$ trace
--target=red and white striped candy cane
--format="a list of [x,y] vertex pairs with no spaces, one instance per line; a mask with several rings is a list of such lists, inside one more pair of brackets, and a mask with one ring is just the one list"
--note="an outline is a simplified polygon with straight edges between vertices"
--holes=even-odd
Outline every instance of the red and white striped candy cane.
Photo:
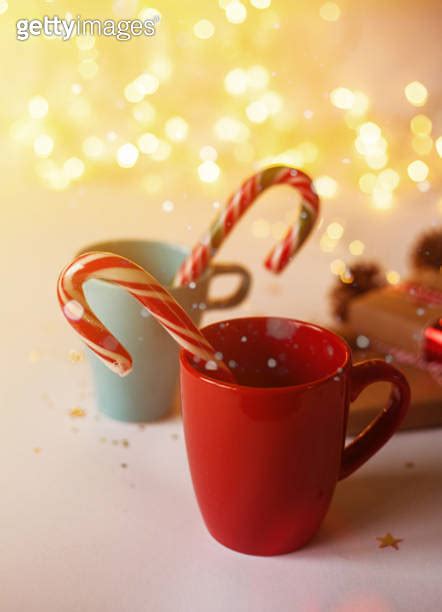
[[127,375],[132,370],[132,359],[128,352],[97,318],[89,307],[83,291],[83,284],[90,279],[98,279],[122,287],[143,304],[157,320],[181,346],[187,350],[209,370],[216,370],[223,379],[233,381],[233,375],[224,363],[218,359],[213,348],[181,307],[170,294],[152,275],[136,264],[122,256],[100,252],[89,252],[79,256],[63,269],[59,277],[57,291],[58,299],[64,315],[69,323],[86,343],[109,368],[121,376]]
[[301,170],[285,166],[275,166],[267,168],[247,179],[238,190],[230,197],[224,210],[215,220],[203,238],[193,249],[191,253],[179,269],[174,281],[175,285],[182,286],[196,280],[202,275],[222,244],[238,221],[261,193],[272,186],[284,184],[292,187],[298,191],[302,197],[300,213],[294,226],[290,227],[281,242],[272,249],[265,260],[265,267],[275,273],[281,272],[300,248],[311,232],[318,217],[320,204],[318,196],[314,190],[311,179]]

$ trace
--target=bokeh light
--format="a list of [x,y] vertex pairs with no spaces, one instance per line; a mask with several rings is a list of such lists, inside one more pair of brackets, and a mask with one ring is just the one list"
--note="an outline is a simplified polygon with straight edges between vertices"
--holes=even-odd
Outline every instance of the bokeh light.
[[407,99],[411,104],[417,107],[423,106],[426,102],[428,97],[428,93],[427,89],[420,81],[414,81],[407,84],[404,91]]

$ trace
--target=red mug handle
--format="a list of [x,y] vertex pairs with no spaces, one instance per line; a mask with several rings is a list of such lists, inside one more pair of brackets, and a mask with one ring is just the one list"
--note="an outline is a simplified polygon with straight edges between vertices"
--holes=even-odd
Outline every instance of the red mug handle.
[[366,361],[353,366],[350,375],[350,401],[355,401],[361,392],[370,384],[381,381],[391,382],[393,386],[387,406],[362,432],[357,435],[349,445],[344,448],[339,479],[344,479],[361,466],[387,442],[399,426],[403,419],[408,409],[410,401],[410,389],[406,378],[395,368],[382,360],[375,359]]

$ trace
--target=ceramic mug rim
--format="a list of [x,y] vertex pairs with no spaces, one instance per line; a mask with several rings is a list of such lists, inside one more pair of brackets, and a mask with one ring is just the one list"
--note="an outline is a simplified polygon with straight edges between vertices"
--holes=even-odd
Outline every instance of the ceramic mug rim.
[[[190,254],[190,249],[186,246],[166,241],[156,240],[136,239],[126,238],[128,239],[119,238],[115,240],[107,240],[96,242],[89,244],[77,251],[75,257],[82,255],[91,251],[102,251],[102,245],[112,244],[119,245],[129,243],[135,245],[149,245],[167,247],[185,256]],[[213,271],[213,267],[210,262],[206,269],[195,283],[196,286],[208,281]],[[164,285],[168,290],[177,290],[188,289],[188,286],[175,286],[171,283]],[[106,284],[106,287],[110,289],[120,291],[119,287],[111,284],[99,279],[94,279],[95,282]]]
[[221,389],[226,389],[234,391],[239,391],[245,395],[262,395],[263,393],[268,395],[303,391],[319,387],[339,374],[348,370],[352,363],[351,350],[347,342],[341,337],[327,328],[301,320],[289,317],[271,316],[252,316],[248,317],[241,317],[214,322],[201,328],[202,332],[210,328],[232,321],[251,321],[271,319],[276,319],[307,327],[326,335],[342,346],[344,353],[344,358],[341,364],[331,372],[319,378],[303,383],[290,385],[266,387],[260,387],[244,385],[239,383],[233,383],[216,379],[194,367],[191,363],[190,358],[190,353],[185,349],[181,349],[179,355],[180,366],[193,378]]

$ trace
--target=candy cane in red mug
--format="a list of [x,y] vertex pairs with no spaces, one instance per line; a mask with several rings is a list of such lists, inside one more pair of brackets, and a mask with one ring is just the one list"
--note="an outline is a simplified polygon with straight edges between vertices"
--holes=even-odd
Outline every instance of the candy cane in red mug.
[[300,213],[297,221],[294,226],[290,227],[281,242],[272,249],[265,260],[266,268],[275,273],[281,272],[306,240],[313,228],[318,217],[320,204],[318,196],[314,190],[311,179],[302,171],[286,166],[274,166],[265,169],[247,179],[238,190],[230,197],[224,210],[215,220],[202,240],[196,244],[191,253],[181,265],[173,283],[178,286],[182,286],[198,279],[205,271],[210,261],[241,217],[263,191],[275,185],[289,185],[298,191],[302,197]]
[[86,343],[109,368],[121,376],[127,375],[132,370],[132,359],[128,352],[97,318],[89,307],[83,291],[83,284],[90,279],[98,279],[124,288],[148,309],[156,319],[182,347],[186,348],[208,370],[217,370],[223,379],[233,381],[234,377],[225,364],[220,360],[212,347],[181,307],[170,294],[152,275],[136,264],[122,256],[101,252],[89,252],[79,256],[63,269],[59,277],[57,291],[58,299],[65,318]]

